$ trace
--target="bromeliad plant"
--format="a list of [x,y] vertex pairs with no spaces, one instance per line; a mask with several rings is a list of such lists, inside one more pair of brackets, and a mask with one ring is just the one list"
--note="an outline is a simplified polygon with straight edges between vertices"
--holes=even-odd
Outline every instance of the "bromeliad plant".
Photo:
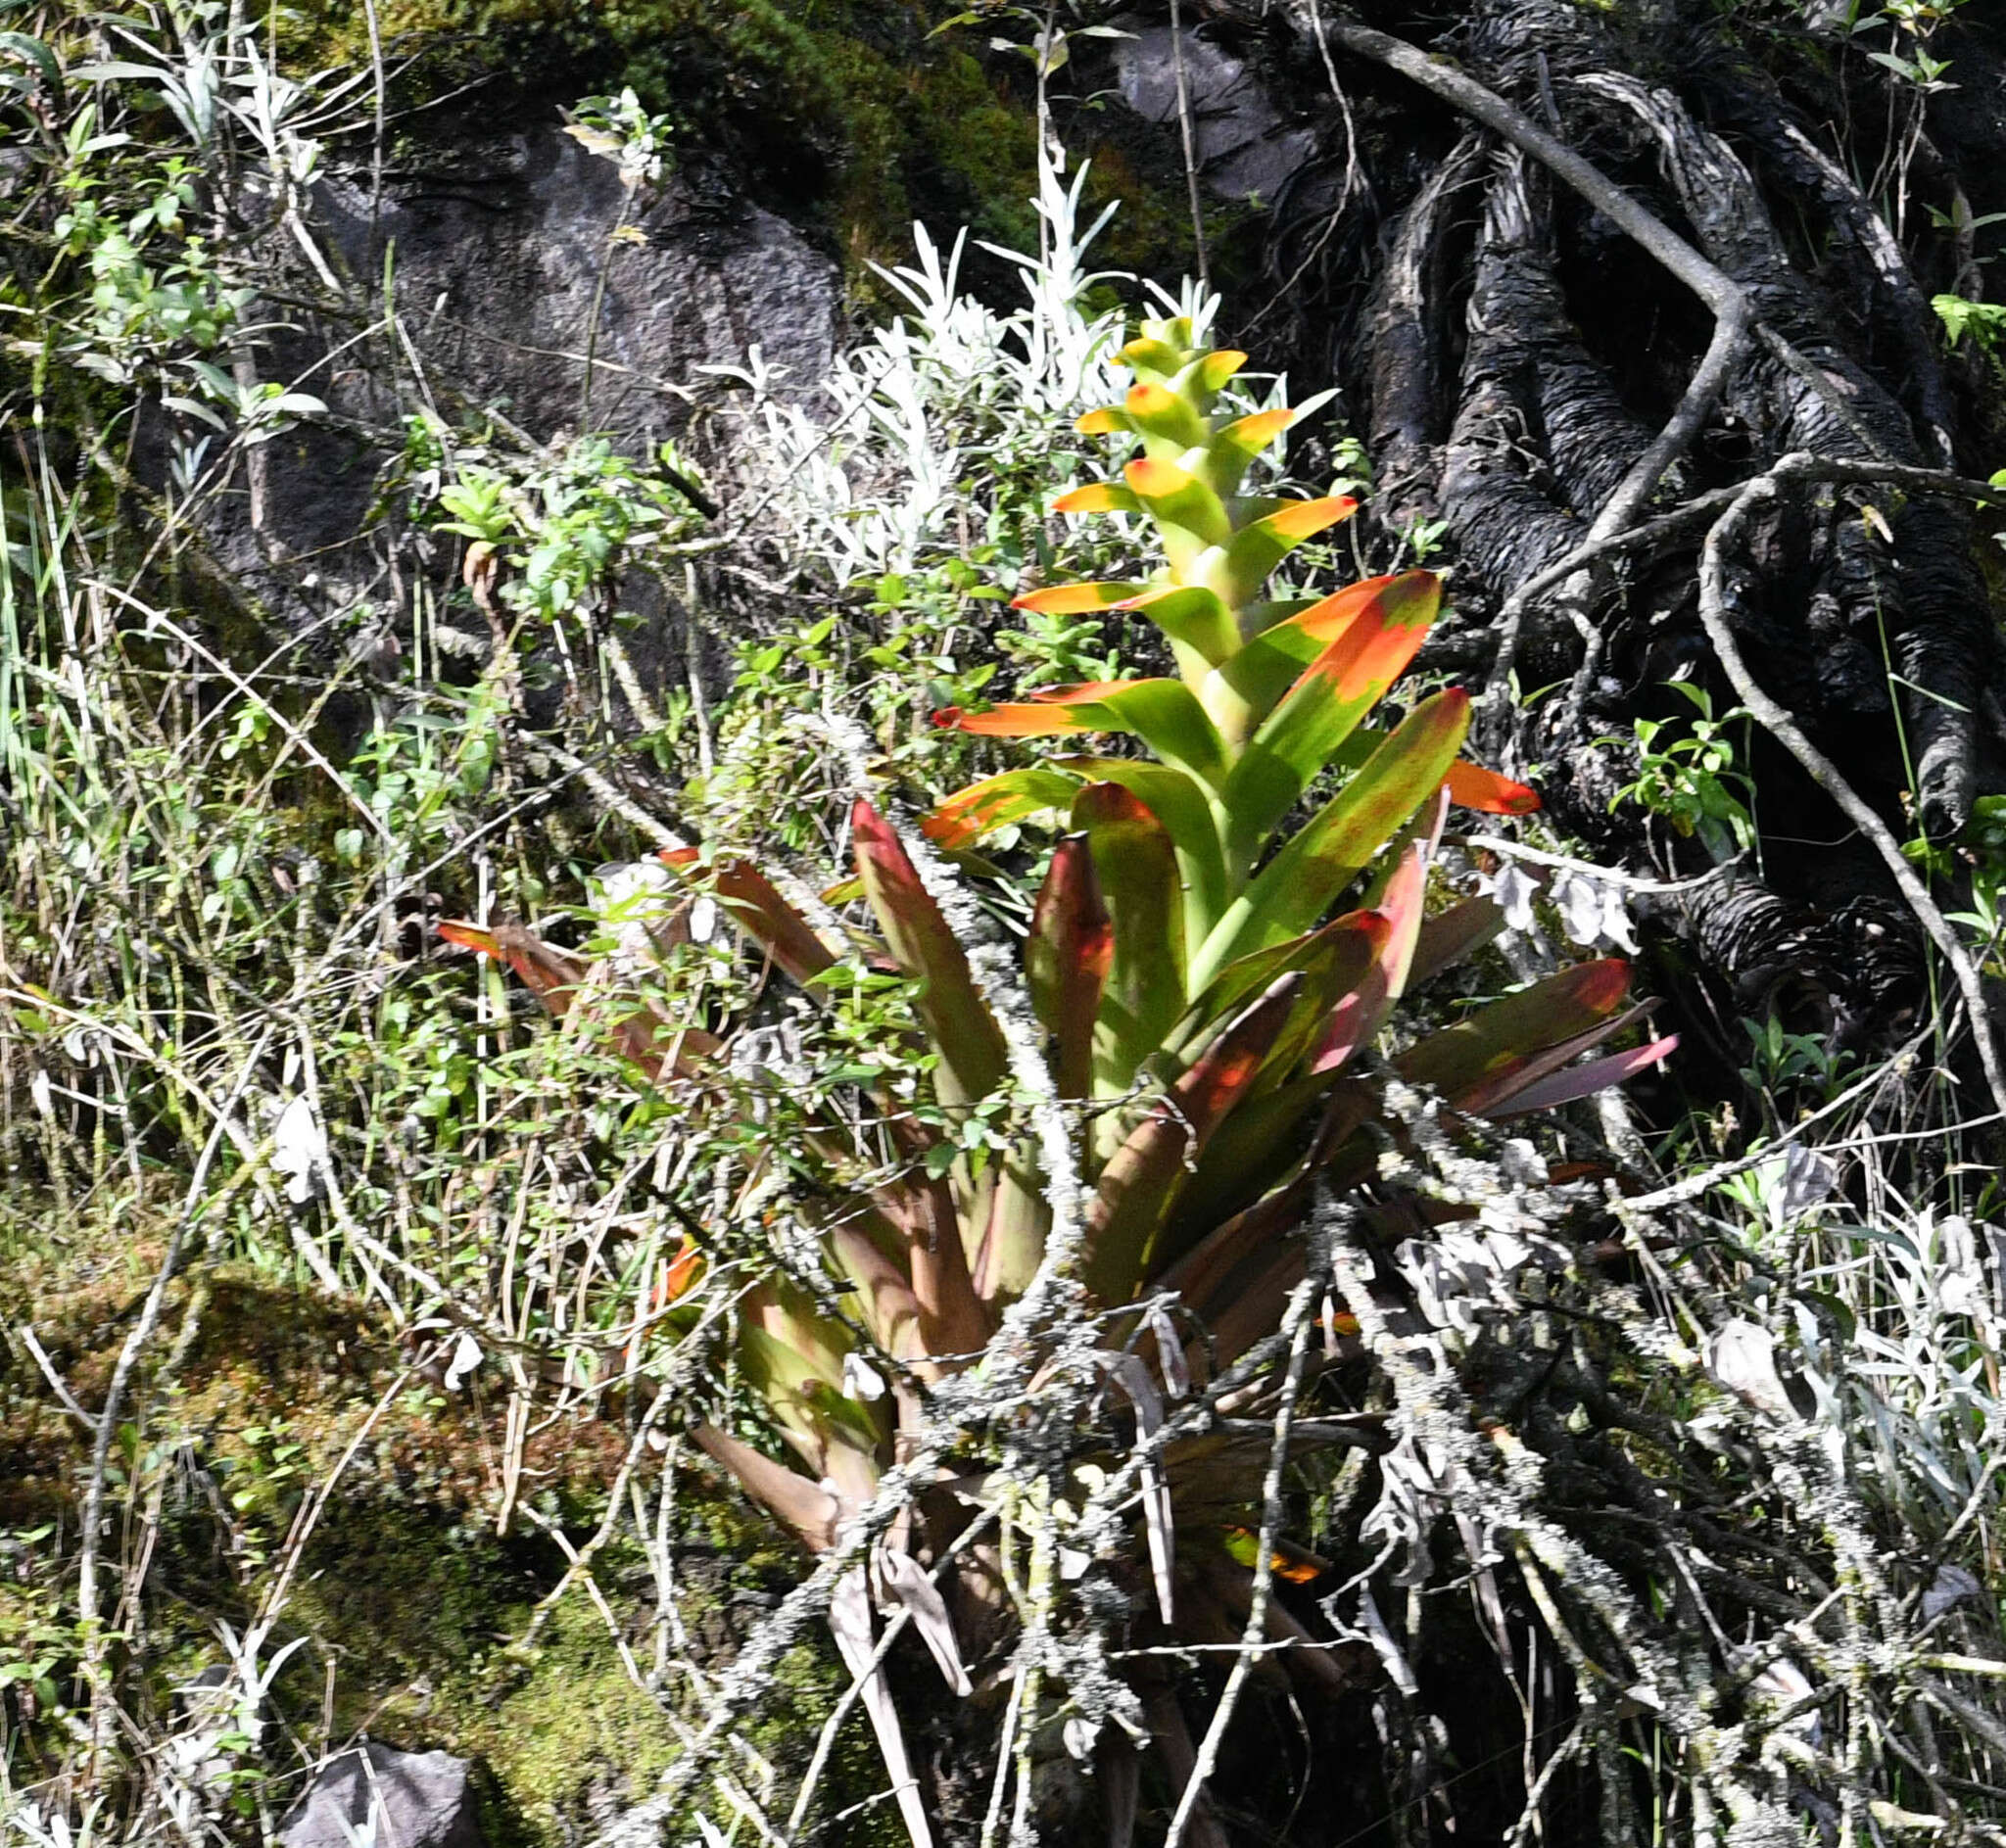
[[[1391,727],[1367,722],[1416,652],[1441,604],[1441,580],[1417,569],[1313,599],[1268,596],[1269,578],[1295,546],[1353,512],[1349,498],[1280,499],[1242,493],[1246,471],[1294,418],[1285,407],[1233,417],[1216,406],[1244,355],[1199,346],[1187,320],[1153,323],[1121,355],[1137,379],[1121,405],[1089,412],[1080,428],[1139,443],[1121,479],[1061,497],[1059,512],[1141,515],[1161,538],[1166,562],[1149,582],[1064,585],[1018,598],[1033,613],[1139,610],[1166,636],[1179,674],[1074,687],[935,722],[993,738],[1126,736],[1139,752],[1059,755],[989,778],[941,804],[924,831],[952,854],[1041,811],[1069,818],[1034,899],[1022,966],[1058,1097],[1075,1114],[1077,1161],[1089,1186],[1078,1278],[1100,1312],[1175,1292],[1222,1365],[1273,1329],[1306,1261],[1298,1229],[1315,1186],[1354,1187],[1373,1171],[1387,1067],[1365,1058],[1408,988],[1487,941],[1503,921],[1488,898],[1426,913],[1428,872],[1449,804],[1515,814],[1537,807],[1533,791],[1459,759],[1470,702],[1455,688],[1420,698]],[[862,799],[849,818],[857,872],[877,935],[868,951],[910,984],[910,1066],[932,1092],[926,1110],[884,1088],[869,1126],[814,1118],[788,1157],[808,1178],[797,1203],[847,1293],[819,1301],[787,1276],[737,1274],[740,1367],[793,1458],[789,1464],[709,1426],[696,1434],[708,1452],[817,1551],[870,1502],[931,1382],[972,1365],[1039,1266],[1053,1218],[1034,1141],[1003,1132],[1013,1089],[1005,1036],[955,932],[892,823]],[[1662,1056],[1673,1042],[1574,1063],[1634,1019],[1621,961],[1578,966],[1475,1011],[1397,1054],[1389,1069],[1471,1114],[1502,1118],[1583,1097]],[[807,996],[825,1008],[855,966],[754,867],[687,850],[666,858]],[[615,1030],[645,1078],[676,1073],[699,1092],[726,1049],[635,1004]],[[444,925],[450,939],[508,959],[560,1015],[592,984],[586,966],[512,930]],[[900,1381],[888,1403],[858,1386],[872,1357]],[[701,1265],[693,1247],[676,1287]]]

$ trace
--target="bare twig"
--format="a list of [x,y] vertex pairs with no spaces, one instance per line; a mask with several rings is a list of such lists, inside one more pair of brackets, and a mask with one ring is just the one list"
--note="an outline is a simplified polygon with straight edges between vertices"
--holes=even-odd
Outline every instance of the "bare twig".
[[1755,508],[1776,499],[1784,483],[1773,471],[1747,483],[1708,534],[1701,556],[1699,618],[1741,702],[1789,751],[1877,849],[1907,903],[1948,963],[1970,1014],[1970,1026],[1996,1105],[2006,1113],[2006,1068],[2002,1066],[1980,975],[1960,941],[1880,815],[1860,797],[1838,769],[1809,739],[1793,717],[1757,683],[1742,653],[1728,617],[1727,551]]
[[1180,0],[1170,0],[1170,19],[1176,100],[1182,156],[1194,244],[1194,261],[1201,290],[1210,293],[1210,274],[1186,64]]

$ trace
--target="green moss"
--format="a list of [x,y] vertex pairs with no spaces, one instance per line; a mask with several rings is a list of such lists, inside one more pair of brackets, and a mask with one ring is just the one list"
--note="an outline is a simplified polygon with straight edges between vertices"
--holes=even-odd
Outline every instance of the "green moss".
[[[564,1574],[558,1545],[519,1516],[506,1538],[494,1531],[493,1463],[502,1437],[500,1405],[413,1384],[381,1413],[359,1448],[350,1448],[406,1355],[360,1304],[288,1287],[252,1263],[195,1267],[169,1294],[163,1334],[127,1404],[147,1407],[149,1470],[179,1456],[215,1493],[167,1496],[151,1560],[143,1661],[129,1664],[141,1712],[167,1713],[176,1687],[217,1657],[216,1622],[244,1631],[264,1595],[304,1498],[347,1459],[293,1583],[276,1640],[305,1639],[273,1688],[278,1707],[305,1737],[317,1739],[325,1701],[335,1743],[362,1731],[411,1749],[446,1748],[483,1768],[486,1838],[493,1848],[549,1848],[593,1834],[592,1810],[651,1792],[678,1752],[678,1725],[700,1718],[687,1685],[670,1677],[674,1715],[635,1683],[592,1594],[575,1585],[524,1647],[535,1611]],[[72,1673],[68,1567],[54,1536],[74,1531],[76,1487],[88,1470],[88,1438],[33,1380],[0,1370],[0,1662],[52,1656],[59,1682]],[[161,1256],[167,1215],[131,1205],[119,1215],[0,1211],[0,1264],[36,1302],[38,1332],[77,1392],[95,1403]],[[677,1482],[678,1610],[693,1660],[716,1673],[802,1570],[802,1561],[747,1504],[686,1471]],[[784,1660],[742,1737],[773,1766],[781,1802],[805,1768],[823,1721],[848,1682],[820,1626]],[[542,1433],[523,1456],[542,1512],[578,1541],[597,1527],[629,1438],[617,1421],[584,1419]],[[825,1815],[863,1804],[841,1838],[861,1848],[899,1841],[895,1808],[867,1806],[885,1781],[862,1712],[845,1729],[827,1774]],[[654,1578],[636,1545],[615,1541],[597,1558],[595,1583],[643,1668],[653,1666]],[[16,1769],[49,1771],[64,1743],[53,1723],[3,1741]],[[113,1493],[124,1496],[130,1456],[115,1454]],[[152,1368],[178,1348],[180,1364],[170,1384]],[[197,1287],[203,1301],[185,1348],[179,1343]]]
[[[489,1528],[376,1497],[349,1504],[320,1535],[289,1616],[336,1665],[336,1735],[364,1728],[401,1743],[439,1746],[477,1760],[488,1774],[486,1835],[493,1848],[534,1848],[578,1838],[595,1803],[637,1801],[656,1787],[678,1752],[678,1720],[694,1725],[701,1713],[672,1677],[668,1696],[684,1695],[674,1716],[636,1684],[591,1594],[576,1586],[550,1612],[532,1646],[519,1644],[560,1565],[554,1548],[531,1536],[502,1541]],[[727,1505],[690,1496],[678,1606],[698,1659],[724,1660],[799,1564],[773,1555],[771,1531]],[[746,1717],[740,1736],[770,1765],[783,1794],[805,1770],[821,1724],[848,1682],[821,1630],[782,1659],[757,1709]],[[613,1544],[596,1560],[596,1580],[638,1663],[652,1663],[653,1582],[637,1549]],[[884,1787],[883,1769],[861,1711],[840,1738],[826,1775],[827,1808],[845,1809]],[[282,1694],[310,1707],[323,1669],[303,1661]],[[869,1824],[846,1838],[858,1845],[900,1840],[894,1813],[888,1832]]]
[[[930,35],[947,6],[892,0],[380,0],[381,30],[401,54],[417,54],[410,81],[441,93],[478,71],[490,79],[480,93],[484,112],[497,107],[498,83],[515,86],[517,104],[545,108],[596,90],[631,85],[650,109],[676,117],[686,148],[726,153],[769,207],[821,223],[841,252],[862,305],[889,306],[868,265],[907,259],[913,219],[1022,250],[1037,247],[1035,127],[1027,65],[979,58],[979,26]],[[1157,185],[1080,111],[1068,135],[1094,144],[1093,199],[1124,204],[1099,253],[1105,260],[1146,274],[1172,275],[1189,266],[1190,231],[1181,183]],[[367,58],[367,32],[360,0],[316,0],[288,14],[287,55],[298,69]],[[1008,274],[976,257],[977,277],[1008,287]]]
[[[631,85],[650,109],[674,115],[690,147],[728,152],[774,205],[821,216],[855,265],[904,254],[912,217],[968,223],[982,237],[1019,237],[1027,231],[1035,136],[1027,99],[1013,96],[959,43],[928,37],[934,17],[904,0],[382,0],[380,31],[397,52],[417,54],[413,82],[442,92],[474,65],[515,88],[521,101],[563,102],[594,89]],[[283,41],[289,63],[304,70],[368,57],[367,21],[358,0],[314,0],[288,13]],[[483,107],[493,107],[497,84],[483,89]]]

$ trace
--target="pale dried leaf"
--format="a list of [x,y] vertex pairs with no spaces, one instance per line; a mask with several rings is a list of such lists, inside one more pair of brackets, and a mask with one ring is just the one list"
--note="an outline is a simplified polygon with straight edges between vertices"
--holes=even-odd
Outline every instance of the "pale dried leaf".
[[1161,1301],[1151,1304],[1146,1314],[1147,1324],[1157,1343],[1159,1365],[1169,1394],[1174,1400],[1189,1395],[1191,1382],[1185,1352],[1170,1316]]
[[913,1848],[933,1848],[931,1829],[909,1760],[897,1713],[882,1675],[871,1667],[874,1650],[873,1623],[865,1569],[858,1565],[839,1577],[831,1601],[829,1623],[840,1654],[854,1679],[862,1683],[862,1697]]
[[877,1558],[880,1578],[892,1596],[910,1612],[912,1623],[955,1694],[966,1697],[971,1689],[946,1606],[931,1576],[907,1552],[888,1546],[880,1546]]
[[[1160,1612],[1166,1625],[1173,1621],[1173,1581],[1174,1540],[1170,1492],[1157,1455],[1145,1453],[1141,1463],[1143,1514]],[[1120,1386],[1135,1406],[1138,1438],[1146,1443],[1162,1425],[1162,1401],[1143,1364],[1137,1355],[1103,1352],[1099,1357],[1103,1369]]]
[[1797,1416],[1776,1366],[1774,1338],[1768,1329],[1747,1318],[1733,1318],[1722,1326],[1709,1343],[1708,1369],[1720,1384],[1750,1404],[1786,1419]]

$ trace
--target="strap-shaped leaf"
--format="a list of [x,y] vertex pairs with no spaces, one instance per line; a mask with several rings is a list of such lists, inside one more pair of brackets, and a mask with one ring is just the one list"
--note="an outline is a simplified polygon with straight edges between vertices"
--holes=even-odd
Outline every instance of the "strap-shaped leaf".
[[[1302,1155],[1310,1128],[1339,1079],[1335,1073],[1308,1073],[1293,1077],[1247,1098],[1219,1129],[1197,1161],[1170,1212],[1157,1254],[1157,1268],[1172,1261],[1218,1224],[1259,1200],[1291,1171]],[[1276,1061],[1268,1062],[1270,1078]]]
[[1281,978],[1238,1017],[1180,1077],[1168,1098],[1135,1126],[1105,1167],[1086,1223],[1081,1278],[1098,1301],[1113,1306],[1132,1300],[1145,1275],[1165,1210],[1187,1170],[1188,1162],[1261,1076],[1265,1060],[1287,1019],[1304,978],[1292,973]]
[[[1198,1182],[1177,1205],[1176,1219],[1182,1223],[1189,1249],[1166,1251],[1172,1261],[1153,1280],[1158,1288],[1179,1292],[1190,1308],[1216,1331],[1239,1296],[1238,1286],[1276,1245],[1294,1248],[1300,1259],[1301,1242],[1282,1240],[1281,1235],[1299,1222],[1315,1178],[1371,1114],[1375,1093],[1356,1080],[1341,1080],[1329,1092],[1309,1149],[1294,1173],[1227,1219],[1203,1219],[1184,1210],[1198,1202]],[[1230,1168],[1228,1144],[1237,1141],[1240,1113],[1211,1143],[1205,1167]]]
[[896,1229],[865,1204],[846,1203],[841,1217],[822,1226],[824,1241],[836,1268],[855,1289],[855,1300],[871,1337],[891,1356],[922,1366],[927,1358],[919,1333],[919,1304],[904,1272],[884,1249],[901,1243]]
[[1193,666],[1216,667],[1231,658],[1242,642],[1233,614],[1214,590],[1201,586],[1168,584],[1150,587],[1117,606],[1141,612],[1160,628],[1174,646],[1191,651],[1199,660]]
[[[789,977],[805,986],[838,960],[765,876],[743,859],[718,862],[708,870],[710,891],[737,927],[763,949]],[[693,848],[666,849],[658,857],[673,868],[701,877],[698,849]]]
[[1236,350],[1218,350],[1204,355],[1189,366],[1177,382],[1183,389],[1202,401],[1202,407],[1210,409],[1210,400],[1247,364],[1248,355]]
[[1094,683],[1041,691],[1028,701],[1005,703],[982,712],[948,707],[932,714],[933,725],[979,735],[1014,737],[1052,735],[1079,732],[1121,732],[1141,737],[1160,758],[1218,787],[1226,780],[1226,755],[1218,732],[1191,689],[1178,680],[1150,679]]
[[1444,970],[1457,964],[1495,938],[1504,926],[1503,908],[1486,895],[1465,899],[1446,911],[1422,920],[1409,975],[1409,984],[1419,984]]
[[1356,986],[1378,957],[1393,926],[1379,911],[1363,910],[1349,913],[1317,929],[1228,964],[1193,1002],[1170,1038],[1172,1051],[1194,1042],[1211,1023],[1220,1019],[1282,974],[1297,969],[1312,971],[1313,988],[1336,997]]
[[505,963],[541,1001],[553,1019],[563,1020],[589,974],[589,965],[575,954],[545,942],[523,927],[505,923],[486,927],[458,921],[443,921],[436,926],[438,935],[446,941]]
[[1676,1033],[1629,1052],[1617,1054],[1565,1069],[1516,1094],[1483,1114],[1496,1120],[1557,1107],[1622,1083],[1646,1067],[1666,1058],[1680,1043]]
[[1141,759],[1067,756],[1056,764],[1086,779],[1119,783],[1135,795],[1168,830],[1174,845],[1185,893],[1186,941],[1201,941],[1222,913],[1227,902],[1226,875],[1209,791],[1204,783],[1181,770]]
[[933,1839],[919,1781],[913,1774],[896,1704],[875,1658],[875,1638],[866,1567],[860,1563],[839,1575],[829,1602],[828,1621],[845,1669],[862,1691],[862,1700],[912,1848],[933,1848]]
[[[1059,698],[1040,701],[1004,702],[978,712],[956,706],[936,710],[931,717],[934,727],[945,730],[957,730],[975,735],[1019,738],[1066,734],[1118,728],[1093,722],[1080,710],[1097,704],[1092,698],[1081,698],[1078,709]],[[1098,690],[1077,688],[1069,690],[1076,693]]]
[[1130,341],[1122,348],[1118,355],[1122,365],[1144,378],[1153,377],[1165,383],[1171,383],[1187,362],[1187,350],[1163,339],[1144,336]]
[[1474,811],[1504,815],[1523,815],[1538,811],[1543,804],[1537,791],[1501,774],[1463,760],[1459,760],[1451,766],[1447,778],[1447,792],[1452,803]]
[[1135,513],[1143,511],[1140,501],[1127,487],[1110,483],[1091,483],[1056,498],[1051,504],[1054,512],[1076,514],[1122,512]]
[[1491,1114],[1510,1100],[1570,1065],[1576,1058],[1601,1044],[1646,1015],[1654,1004],[1649,1000],[1634,1003],[1590,1028],[1523,1058],[1512,1061],[1500,1071],[1455,1097],[1457,1107],[1476,1114]]
[[1243,528],[1231,540],[1226,554],[1224,594],[1234,606],[1254,600],[1279,563],[1304,541],[1350,517],[1357,510],[1358,500],[1349,497],[1329,497],[1294,502]]
[[1351,993],[1341,998],[1331,1011],[1311,1066],[1318,1072],[1335,1071],[1375,1037],[1394,1002],[1406,991],[1424,912],[1427,856],[1418,841],[1402,857],[1376,909],[1387,926],[1370,967]]
[[973,846],[1001,828],[1045,810],[1070,809],[1079,780],[1057,770],[1033,766],[1006,772],[972,784],[942,801],[921,824],[923,832],[945,850],[960,851]]
[[1396,629],[1432,624],[1441,604],[1442,582],[1431,572],[1414,571],[1362,581],[1322,599],[1289,609],[1281,604],[1259,606],[1279,612],[1272,621],[1249,630],[1250,640],[1239,655],[1221,671],[1221,677],[1256,714],[1266,715],[1299,676],[1368,612],[1379,629]]
[[1479,1083],[1502,1072],[1516,1062],[1592,1029],[1620,1007],[1629,986],[1629,965],[1620,959],[1601,959],[1564,970],[1518,993],[1491,1003],[1460,1023],[1430,1036],[1395,1060],[1396,1068],[1411,1082],[1433,1085],[1452,1098],[1466,1095]]
[[[52,111],[58,118],[67,113],[63,66],[53,50],[40,38],[15,31],[0,32],[0,53],[12,53],[35,66],[45,86]],[[85,81],[96,80],[109,67],[99,65],[79,66],[76,74]],[[149,67],[132,67],[137,74],[150,77],[156,74]]]
[[1073,820],[1088,835],[1094,868],[1114,928],[1114,953],[1094,1033],[1092,1065],[1095,1096],[1124,1094],[1183,1008],[1185,946],[1182,900],[1175,852],[1170,833],[1139,799],[1118,783],[1087,783],[1075,800]]
[[992,1305],[1013,1301],[1028,1287],[1041,1260],[1052,1216],[1038,1170],[1036,1141],[1027,1137],[1004,1155],[991,1200],[989,1213],[973,1270],[973,1287],[981,1303]]
[[1012,599],[1011,607],[1030,610],[1046,614],[1076,614],[1122,606],[1130,599],[1146,592],[1151,587],[1140,583],[1117,582],[1082,582],[1044,588],[1021,594]]
[[1160,528],[1173,568],[1182,570],[1203,547],[1228,545],[1234,535],[1224,504],[1203,482],[1175,463],[1147,456],[1127,464],[1123,474],[1128,489]]
[[990,1331],[985,1312],[974,1290],[968,1241],[957,1212],[954,1192],[947,1178],[921,1170],[876,1191],[873,1198],[905,1241],[905,1265],[917,1305],[922,1346],[929,1355],[972,1355],[979,1351]]
[[1228,961],[1302,932],[1317,919],[1423,802],[1437,791],[1467,729],[1469,701],[1460,689],[1451,688],[1430,697],[1409,714],[1343,789],[1283,847],[1229,909],[1192,960],[1192,984],[1208,982]]
[[966,1106],[989,1094],[1001,1080],[1008,1061],[1002,1034],[974,984],[965,952],[922,881],[894,829],[861,798],[852,807],[851,822],[856,864],[890,955],[902,972],[917,982],[916,1010],[937,1055],[935,1089],[944,1105]]
[[[504,923],[486,927],[447,920],[436,926],[441,938],[506,964],[532,991],[554,1020],[565,1021],[581,998],[591,998],[591,967],[572,953],[547,943],[519,925]],[[648,1006],[630,1006],[604,1035],[610,1049],[631,1063],[644,1082],[654,1083],[665,1068],[681,1076],[697,1076],[722,1049],[723,1042],[701,1028],[671,1023]]]
[[1241,874],[1256,863],[1274,830],[1313,780],[1331,763],[1356,728],[1410,662],[1427,632],[1427,622],[1407,620],[1421,613],[1422,604],[1382,595],[1367,603],[1296,682],[1257,731],[1231,773],[1221,796],[1230,821],[1226,849],[1229,869]]
[[833,1549],[842,1511],[839,1501],[813,1482],[711,1425],[700,1422],[691,1427],[691,1436],[700,1449],[740,1482],[740,1486],[818,1555]]
[[1034,1011],[1055,1044],[1054,1077],[1060,1097],[1080,1098],[1090,1095],[1094,1024],[1116,951],[1113,921],[1103,898],[1087,835],[1077,832],[1059,842],[1036,902],[1025,953],[1026,974]]
[[1206,460],[1197,472],[1210,488],[1224,500],[1235,495],[1251,461],[1296,421],[1297,412],[1284,406],[1244,416],[1214,434],[1206,445]]

